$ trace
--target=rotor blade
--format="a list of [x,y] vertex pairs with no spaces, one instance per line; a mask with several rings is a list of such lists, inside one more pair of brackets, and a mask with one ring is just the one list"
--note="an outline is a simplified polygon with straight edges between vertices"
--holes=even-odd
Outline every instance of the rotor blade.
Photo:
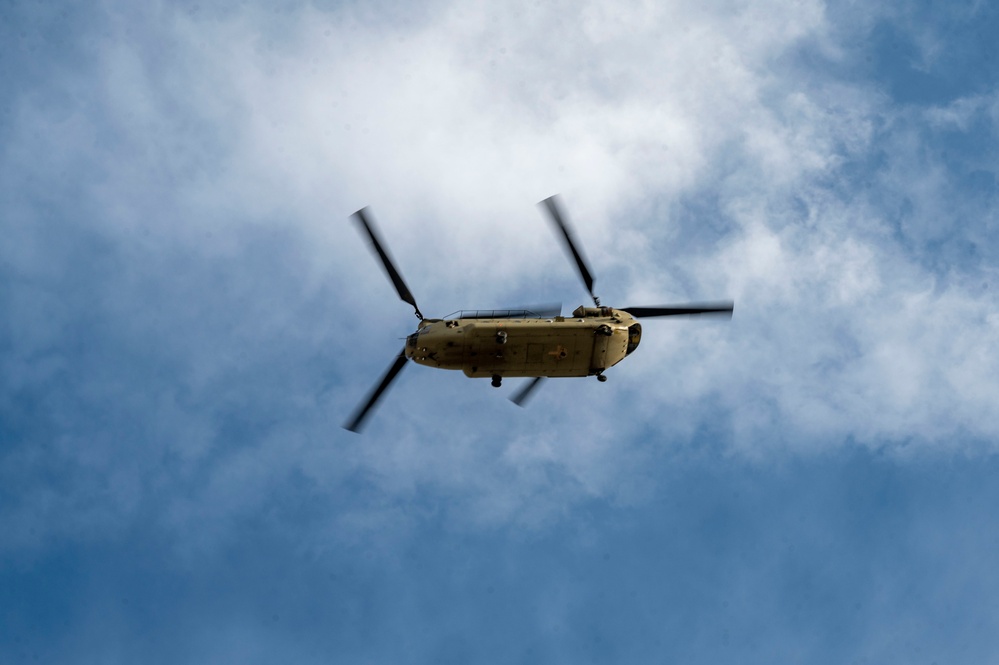
[[730,301],[713,303],[692,303],[679,305],[644,307],[626,307],[621,309],[636,318],[693,315],[719,315],[731,317],[734,310],[734,303]]
[[423,316],[418,307],[414,298],[384,247],[375,230],[373,222],[366,213],[367,208],[363,208],[351,215],[365,230],[388,275],[402,300],[412,305],[418,318],[422,320]]
[[523,407],[525,403],[538,385],[540,384],[545,377],[535,377],[510,398],[510,400],[519,406]]
[[581,277],[589,293],[597,306],[600,306],[599,300],[594,294],[593,286],[594,280],[585,260],[580,252],[565,218],[562,214],[558,202],[558,195],[554,195],[543,200],[538,205],[545,205],[551,219],[561,232],[564,238],[566,246],[575,261]]
[[490,310],[463,310],[443,318],[480,319],[523,318],[552,318],[561,315],[562,303],[545,303],[513,308]]
[[386,373],[379,384],[371,393],[366,400],[355,412],[351,419],[343,427],[348,430],[354,432],[359,432],[366,417],[382,395],[401,370],[407,361],[404,348],[396,358],[393,364]]

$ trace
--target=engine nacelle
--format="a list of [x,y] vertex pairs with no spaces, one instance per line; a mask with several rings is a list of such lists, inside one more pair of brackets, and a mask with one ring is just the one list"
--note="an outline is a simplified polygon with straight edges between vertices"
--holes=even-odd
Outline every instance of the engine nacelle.
[[613,310],[609,307],[589,307],[581,306],[573,311],[573,317],[578,318],[609,317],[613,315]]

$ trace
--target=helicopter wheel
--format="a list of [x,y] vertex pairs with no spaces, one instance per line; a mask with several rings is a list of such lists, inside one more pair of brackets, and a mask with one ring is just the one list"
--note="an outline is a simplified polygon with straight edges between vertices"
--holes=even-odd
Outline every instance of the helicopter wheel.
[[599,382],[604,382],[608,381],[606,376],[602,374],[597,374],[597,378]]
[[491,385],[494,387],[499,388],[501,385],[502,377],[499,375],[493,375],[492,377],[492,381]]

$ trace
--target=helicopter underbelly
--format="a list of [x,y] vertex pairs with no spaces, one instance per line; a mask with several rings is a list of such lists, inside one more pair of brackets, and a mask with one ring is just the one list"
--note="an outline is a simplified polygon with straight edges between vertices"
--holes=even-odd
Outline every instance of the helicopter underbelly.
[[628,334],[627,323],[608,317],[599,318],[551,320],[539,319],[467,320],[433,323],[434,329],[420,336],[411,358],[418,363],[444,369],[461,369],[468,377],[579,377],[595,374],[618,363],[627,354]]

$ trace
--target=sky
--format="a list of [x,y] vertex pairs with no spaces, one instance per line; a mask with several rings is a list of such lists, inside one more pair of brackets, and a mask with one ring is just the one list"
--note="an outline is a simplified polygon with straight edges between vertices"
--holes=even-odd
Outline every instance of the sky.
[[[999,517],[999,214],[999,8],[988,2],[821,2],[810,0],[613,2],[162,2],[28,3],[0,4],[0,662],[47,663],[984,663],[999,659]],[[650,319],[637,353],[607,372],[609,380],[551,379],[522,410],[507,399],[517,388],[409,364],[359,435],[341,429],[417,325],[348,216],[367,205],[425,315],[561,301],[566,312],[589,299],[536,202],[558,192],[596,278],[595,291],[610,306],[733,299],[733,319]]]

